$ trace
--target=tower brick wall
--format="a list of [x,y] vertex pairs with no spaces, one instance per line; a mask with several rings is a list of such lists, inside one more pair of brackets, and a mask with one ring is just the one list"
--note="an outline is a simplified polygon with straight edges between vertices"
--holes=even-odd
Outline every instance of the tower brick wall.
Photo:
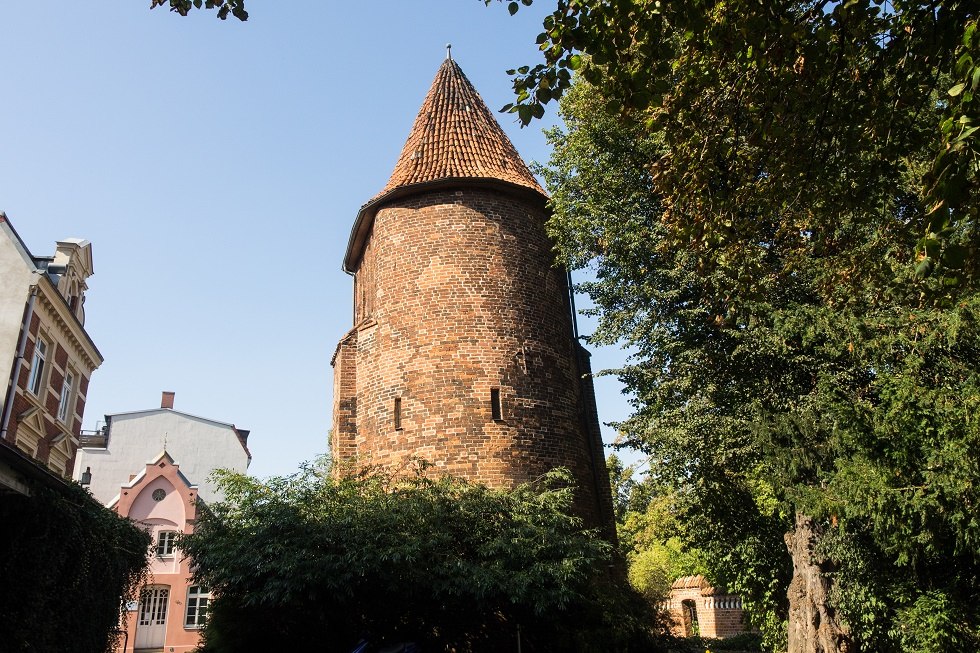
[[342,339],[334,356],[334,416],[331,449],[335,459],[399,469],[412,457],[422,457],[439,471],[501,488],[531,481],[558,466],[570,468],[577,482],[576,508],[591,526],[603,526],[614,539],[612,505],[587,354],[575,339],[566,270],[555,264],[553,245],[545,232],[547,197],[455,61],[448,58],[439,70],[386,187],[359,211],[343,267],[354,276],[354,328]]
[[[556,466],[567,466],[580,481],[579,508],[597,523],[607,508],[600,503],[608,487],[596,490],[595,457],[602,454],[597,430],[589,427],[595,400],[585,396],[578,345],[573,338],[565,270],[555,265],[551,243],[544,230],[545,213],[541,201],[531,202],[498,190],[467,188],[425,193],[397,201],[380,209],[355,275],[355,330],[339,345],[335,361],[335,457],[355,455],[362,462],[398,467],[410,456],[422,457],[444,472],[496,486],[507,486],[534,479]],[[499,391],[500,419],[493,419],[492,390]]]
[[331,457],[337,461],[351,460],[357,456],[354,438],[356,434],[356,411],[357,399],[356,374],[357,328],[355,327],[339,343],[331,363],[334,368],[333,407],[333,419],[331,445]]

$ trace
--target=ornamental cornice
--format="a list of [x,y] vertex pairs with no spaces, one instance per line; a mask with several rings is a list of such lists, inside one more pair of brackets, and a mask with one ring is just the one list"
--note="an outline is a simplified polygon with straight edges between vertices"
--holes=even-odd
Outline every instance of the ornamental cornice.
[[77,319],[71,312],[68,306],[57,289],[45,276],[39,280],[38,286],[39,308],[43,313],[48,323],[53,325],[63,337],[65,342],[75,354],[75,358],[83,361],[87,368],[89,373],[99,367],[104,360],[101,354]]

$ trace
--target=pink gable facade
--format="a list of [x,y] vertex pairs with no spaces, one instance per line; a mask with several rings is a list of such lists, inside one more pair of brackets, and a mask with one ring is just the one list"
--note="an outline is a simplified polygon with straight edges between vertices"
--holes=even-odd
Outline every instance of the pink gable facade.
[[200,630],[210,597],[205,588],[195,586],[191,580],[190,560],[183,556],[176,543],[179,534],[191,534],[197,511],[198,488],[187,481],[170,455],[163,452],[146,466],[144,470],[120,488],[119,496],[110,506],[123,516],[128,517],[146,529],[152,537],[150,575],[138,601],[130,605],[122,626],[126,633],[117,650],[121,653],[160,651],[188,653],[198,646]]

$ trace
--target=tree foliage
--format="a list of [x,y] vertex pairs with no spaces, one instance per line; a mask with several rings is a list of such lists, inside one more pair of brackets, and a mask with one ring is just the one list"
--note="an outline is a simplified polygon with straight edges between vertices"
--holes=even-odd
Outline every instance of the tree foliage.
[[430,479],[421,467],[415,476],[397,478],[379,472],[335,477],[319,466],[310,466],[294,476],[263,481],[225,472],[219,479],[227,501],[210,506],[182,547],[196,561],[196,581],[211,587],[216,597],[205,634],[205,652],[296,649],[349,651],[363,636],[378,644],[412,640],[427,650],[498,650],[515,647],[519,632],[524,650],[626,650],[631,637],[645,641],[650,626],[641,602],[614,581],[611,545],[569,514],[572,498],[569,473],[558,470],[534,483],[510,491],[496,490],[450,478]]
[[[815,0],[706,0],[607,2],[599,0],[557,0],[555,11],[546,17],[538,40],[545,62],[513,70],[516,102],[505,107],[526,124],[571,87],[570,71],[579,70],[586,81],[601,83],[607,111],[625,112],[665,139],[659,157],[646,163],[663,206],[662,218],[675,226],[663,246],[687,248],[705,266],[728,266],[739,252],[743,286],[764,271],[751,253],[753,243],[774,239],[803,256],[813,246],[840,253],[840,244],[831,238],[843,215],[883,216],[900,209],[901,196],[892,192],[910,154],[925,156],[911,181],[925,200],[914,216],[918,236],[907,253],[917,252],[918,274],[928,276],[940,269],[947,285],[977,274],[978,123],[976,94],[980,89],[980,35],[977,31],[977,4],[971,1]],[[778,231],[768,235],[754,218],[759,212],[781,214]],[[509,2],[512,13],[521,5]]]
[[222,20],[226,20],[230,14],[241,21],[245,21],[249,18],[245,6],[245,0],[151,0],[151,9],[161,6],[169,6],[170,10],[185,17],[193,9],[215,9],[217,17]]
[[658,483],[656,475],[651,474],[637,480],[633,466],[624,466],[618,456],[611,454],[607,459],[616,515],[618,540],[628,566],[629,583],[655,607],[669,597],[672,582],[679,577],[700,574],[710,574],[699,550],[685,545],[681,537],[683,528],[678,519],[677,499],[676,492],[666,484]]
[[[971,276],[940,288],[935,278],[921,279],[908,264],[908,253],[917,243],[928,190],[919,183],[932,158],[928,146],[908,147],[900,159],[876,162],[881,151],[861,154],[862,169],[835,170],[845,159],[814,160],[813,179],[836,177],[839,190],[849,173],[877,171],[869,192],[889,188],[887,205],[866,206],[858,177],[849,195],[830,205],[823,189],[804,183],[789,196],[773,190],[728,195],[727,171],[738,176],[742,161],[705,161],[713,171],[696,186],[698,210],[678,220],[673,199],[662,194],[661,163],[676,144],[677,134],[639,114],[608,113],[609,90],[616,84],[600,76],[597,86],[580,81],[561,103],[567,130],[550,132],[554,155],[545,175],[555,208],[551,229],[571,265],[590,268],[596,279],[581,285],[593,298],[600,321],[593,342],[626,344],[636,354],[619,374],[635,398],[636,414],[621,426],[626,443],[648,453],[659,478],[675,487],[684,539],[701,550],[714,578],[740,594],[773,648],[784,638],[790,562],[783,540],[799,514],[811,516],[819,543],[814,553],[832,584],[832,608],[842,613],[855,643],[867,650],[961,650],[962,641],[975,647],[980,563],[980,457],[980,325],[980,295]],[[917,114],[927,124],[943,108],[904,107],[898,124]],[[678,117],[679,129],[698,134],[692,117]],[[767,186],[769,177],[760,169],[753,184]],[[723,235],[715,230],[728,218],[735,220]],[[735,119],[707,114],[706,122]],[[800,215],[822,222],[799,223]]]
[[5,526],[0,542],[0,648],[11,653],[46,653],[52,651],[72,651],[80,653],[102,653],[113,648],[126,600],[133,599],[148,570],[149,536],[134,524],[100,505],[81,486],[71,484],[57,490],[37,486],[30,497],[12,493],[0,495],[0,522]]

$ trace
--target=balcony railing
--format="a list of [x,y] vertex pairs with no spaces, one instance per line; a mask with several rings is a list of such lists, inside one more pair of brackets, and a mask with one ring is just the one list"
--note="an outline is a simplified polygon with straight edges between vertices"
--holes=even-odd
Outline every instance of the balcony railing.
[[79,441],[79,446],[85,448],[107,448],[107,434],[104,428],[99,430],[89,431],[83,430],[80,432]]

